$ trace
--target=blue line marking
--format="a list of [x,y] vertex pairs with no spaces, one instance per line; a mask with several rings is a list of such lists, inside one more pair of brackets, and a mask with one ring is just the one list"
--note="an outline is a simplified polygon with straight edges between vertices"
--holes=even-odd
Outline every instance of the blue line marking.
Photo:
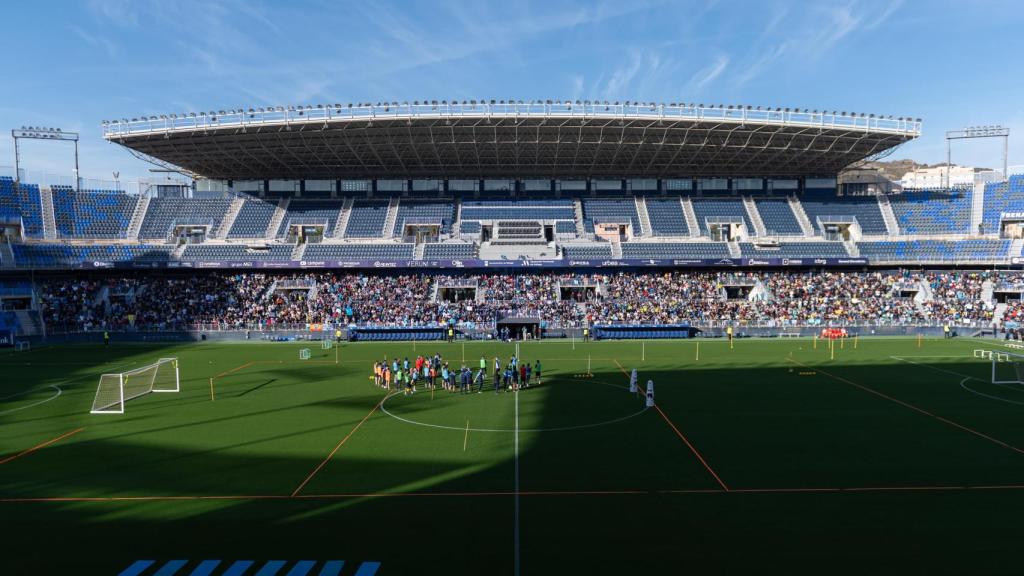
[[190,576],[209,576],[221,562],[220,560],[204,560],[194,569]]
[[121,572],[119,576],[137,576],[140,574],[153,564],[154,564],[154,560],[138,560]]
[[286,576],[305,576],[315,565],[317,561],[307,560],[298,561],[287,574]]
[[159,569],[153,576],[172,576],[187,564],[188,560],[170,560]]
[[338,560],[326,561],[321,570],[318,576],[338,576],[344,565],[344,561]]
[[241,576],[252,566],[254,562],[250,560],[237,560],[224,572],[222,576]]
[[372,562],[368,561],[362,563],[356,572],[355,576],[374,576],[379,568],[381,564],[380,562]]
[[255,576],[273,576],[282,569],[287,562],[280,560],[273,560],[267,562],[256,574]]

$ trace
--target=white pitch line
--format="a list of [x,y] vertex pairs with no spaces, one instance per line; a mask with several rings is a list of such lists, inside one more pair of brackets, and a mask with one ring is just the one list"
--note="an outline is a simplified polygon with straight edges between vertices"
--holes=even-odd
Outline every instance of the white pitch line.
[[[56,385],[48,385],[48,387],[56,390],[56,393],[51,396],[39,401],[23,406],[2,411],[0,411],[0,415],[12,413],[34,407],[54,400],[62,395],[62,389]],[[40,389],[38,388],[32,390],[6,397],[4,398],[10,398],[10,397],[23,395]]]
[[520,483],[519,440],[519,416],[518,397],[519,391],[515,390],[515,399],[514,452],[514,464],[515,475],[514,484],[514,576],[520,576],[520,507],[519,503]]

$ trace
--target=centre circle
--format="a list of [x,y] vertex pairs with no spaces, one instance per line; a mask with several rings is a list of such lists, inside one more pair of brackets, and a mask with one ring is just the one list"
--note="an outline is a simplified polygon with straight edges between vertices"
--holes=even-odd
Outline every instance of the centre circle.
[[567,431],[610,425],[634,418],[647,410],[643,397],[630,393],[627,387],[589,378],[554,378],[542,385],[524,388],[517,392],[502,390],[496,393],[493,386],[485,385],[479,394],[474,386],[470,394],[451,393],[438,388],[431,396],[431,390],[420,389],[414,394],[392,393],[382,401],[380,408],[389,417],[411,425],[460,431],[499,433],[514,433],[517,429],[515,425],[518,410],[518,432],[544,432]]

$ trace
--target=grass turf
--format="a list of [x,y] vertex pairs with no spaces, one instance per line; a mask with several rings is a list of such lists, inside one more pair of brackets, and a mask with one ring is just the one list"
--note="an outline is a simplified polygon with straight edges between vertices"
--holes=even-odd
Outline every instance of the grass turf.
[[[1017,573],[1024,489],[1024,388],[988,384],[989,362],[972,358],[973,349],[1001,349],[995,341],[862,339],[834,351],[808,340],[715,342],[697,341],[645,342],[533,342],[520,345],[523,360],[544,362],[545,385],[511,394],[485,386],[483,393],[464,396],[428,391],[388,397],[369,380],[372,359],[440,352],[456,364],[510,356],[513,344],[345,344],[332,351],[295,343],[63,346],[0,356],[0,515],[4,520],[3,573],[116,573],[138,559],[189,559],[187,574],[201,559],[346,559],[350,574],[362,559],[383,562],[379,574],[622,573],[740,572],[835,573]],[[123,415],[89,415],[99,373],[126,370],[166,356],[178,357],[183,391],[133,399]],[[626,391],[626,369],[656,381],[656,409]],[[312,347],[312,360],[297,360],[302,347]]]

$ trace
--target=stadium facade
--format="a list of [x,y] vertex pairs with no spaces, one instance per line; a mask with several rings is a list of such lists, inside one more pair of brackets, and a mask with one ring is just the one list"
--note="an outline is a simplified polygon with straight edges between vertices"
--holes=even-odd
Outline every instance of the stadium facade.
[[502,270],[664,270],[756,268],[892,269],[903,266],[1013,266],[1021,261],[1024,214],[1024,177],[945,188],[895,189],[869,182],[839,183],[840,171],[886,154],[920,134],[921,120],[818,110],[678,104],[492,100],[250,108],[103,121],[103,136],[143,159],[192,176],[195,186],[155,186],[139,194],[44,185],[0,177],[0,221],[5,237],[0,259],[5,274],[92,269],[261,270]]

